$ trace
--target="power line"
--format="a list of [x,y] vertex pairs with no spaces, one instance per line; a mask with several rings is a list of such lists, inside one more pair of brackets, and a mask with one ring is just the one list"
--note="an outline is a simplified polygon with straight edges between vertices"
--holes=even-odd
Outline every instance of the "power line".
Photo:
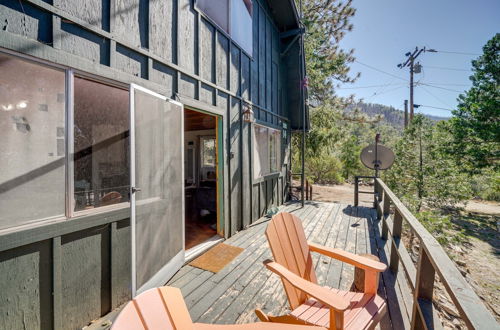
[[[470,84],[463,84],[447,83],[443,83],[431,82],[427,82],[427,84],[437,85],[448,86],[470,86]],[[419,81],[415,84],[419,84],[421,82]]]
[[391,89],[379,92],[376,92],[374,93],[370,96],[367,98],[369,99],[375,96],[381,95],[387,93],[400,89],[405,87],[407,86],[401,86]]
[[458,71],[462,71],[469,72],[472,70],[468,69],[452,68],[445,67],[431,66],[426,65],[425,68],[429,68],[436,69],[445,70]]
[[436,96],[436,95],[432,93],[426,88],[422,86],[421,86],[423,91],[430,95],[435,99],[441,103],[442,104],[448,107],[453,107],[448,104],[448,103],[444,101],[440,98]]
[[462,52],[446,51],[436,50],[436,52],[441,53],[454,54],[463,55],[480,56],[481,56],[481,54],[471,53],[466,52]]
[[[454,109],[445,108],[437,107],[433,106],[425,105],[418,104],[418,107],[424,107],[437,109],[442,110],[451,111],[449,112],[456,110]],[[416,104],[415,106],[417,106]]]
[[392,84],[374,85],[367,86],[351,87],[338,87],[338,89],[356,89],[373,88],[379,87],[394,86],[398,86],[403,85],[402,83],[400,84]]
[[430,84],[424,83],[418,83],[421,85],[429,86],[429,87],[445,90],[459,93],[463,93],[463,91],[456,90],[443,87],[435,86]]
[[361,62],[357,60],[355,60],[355,62],[371,69],[385,74],[393,77],[407,82],[408,80],[398,76],[384,71],[377,68]]

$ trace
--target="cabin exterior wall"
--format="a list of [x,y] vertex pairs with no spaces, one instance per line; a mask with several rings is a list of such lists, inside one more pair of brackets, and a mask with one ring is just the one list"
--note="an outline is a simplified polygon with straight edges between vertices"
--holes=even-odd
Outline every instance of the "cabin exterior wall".
[[[225,237],[245,228],[268,211],[272,205],[281,205],[286,199],[288,184],[290,133],[288,102],[289,94],[284,86],[287,78],[287,59],[280,56],[283,46],[267,2],[263,0],[253,0],[253,57],[247,54],[220,29],[195,8],[194,1],[188,0],[5,0],[0,3],[0,52],[44,62],[65,69],[74,69],[82,74],[123,84],[134,83],[177,100],[187,106],[220,115],[223,119],[224,164],[223,173],[224,191],[223,216]],[[0,329],[79,329],[124,303],[131,298],[130,259],[130,207],[105,211],[0,231]],[[276,173],[258,178],[253,177],[252,124],[243,121],[241,115],[247,105],[254,110],[256,123],[282,130],[280,170]]]

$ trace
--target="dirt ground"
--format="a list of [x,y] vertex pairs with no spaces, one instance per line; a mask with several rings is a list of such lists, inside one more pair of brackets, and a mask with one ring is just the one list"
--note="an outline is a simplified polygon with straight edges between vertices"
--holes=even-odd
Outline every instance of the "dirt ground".
[[[452,217],[454,228],[450,228],[450,234],[461,232],[465,236],[465,240],[460,244],[447,247],[445,249],[466,279],[496,318],[500,323],[500,203],[488,201],[470,200],[463,209]],[[351,183],[341,185],[313,185],[313,200],[328,202],[337,202],[353,204],[354,200],[354,187]],[[360,194],[360,205],[373,205],[373,195]],[[361,186],[359,191],[373,191],[373,186]],[[450,314],[450,319],[454,316]]]

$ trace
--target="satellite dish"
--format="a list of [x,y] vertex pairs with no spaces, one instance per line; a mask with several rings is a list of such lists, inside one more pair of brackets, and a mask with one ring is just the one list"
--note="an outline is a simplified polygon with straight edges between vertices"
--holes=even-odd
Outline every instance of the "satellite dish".
[[[385,170],[391,167],[394,162],[395,158],[394,154],[391,149],[379,144],[373,144],[364,148],[361,153],[360,157],[363,164],[368,168],[376,170]],[[376,168],[376,164],[379,164],[378,168]]]

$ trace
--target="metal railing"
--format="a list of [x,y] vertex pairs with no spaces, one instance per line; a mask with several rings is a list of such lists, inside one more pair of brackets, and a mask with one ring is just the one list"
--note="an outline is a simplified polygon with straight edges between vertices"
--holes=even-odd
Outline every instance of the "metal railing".
[[[307,178],[305,178],[304,187],[304,191],[305,195],[304,199],[307,200],[312,200],[313,190],[313,186],[308,182]],[[293,194],[293,190],[294,188],[300,191],[301,187],[300,185],[296,186],[293,186],[292,181],[294,180],[292,180],[294,176],[297,177],[301,178],[303,174],[299,173],[290,173],[290,178],[289,195],[292,196]]]
[[[355,181],[354,190],[355,188],[354,195],[354,206],[357,207],[359,203],[359,194],[375,194],[375,191],[360,191],[359,188],[360,179],[369,179],[373,180],[377,177],[373,176],[355,176]],[[375,203],[374,206],[375,208]]]
[[[382,221],[381,237],[388,242],[390,249],[389,267],[391,271],[397,274],[401,265],[407,280],[406,284],[413,296],[410,325],[412,329],[433,329],[442,327],[436,308],[433,303],[433,293],[437,276],[444,287],[456,308],[463,322],[471,329],[500,329],[499,325],[480,299],[438,242],[423,226],[417,219],[395,195],[380,178],[375,178],[375,205],[378,220]],[[404,226],[408,226],[410,231],[418,238],[420,242],[417,265],[414,264],[401,238]]]

